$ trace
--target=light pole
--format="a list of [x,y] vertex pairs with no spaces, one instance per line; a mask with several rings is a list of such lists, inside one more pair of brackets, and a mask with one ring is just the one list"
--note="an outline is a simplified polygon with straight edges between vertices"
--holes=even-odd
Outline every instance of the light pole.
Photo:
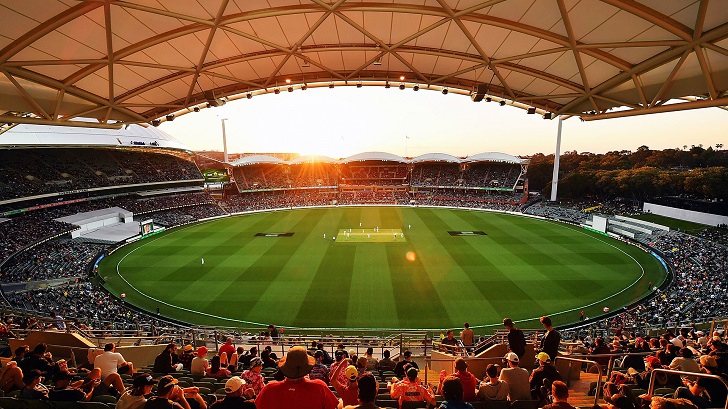
[[225,163],[228,163],[228,154],[226,140],[226,134],[225,121],[229,118],[221,118],[222,129],[223,147],[223,152],[224,156],[223,158]]

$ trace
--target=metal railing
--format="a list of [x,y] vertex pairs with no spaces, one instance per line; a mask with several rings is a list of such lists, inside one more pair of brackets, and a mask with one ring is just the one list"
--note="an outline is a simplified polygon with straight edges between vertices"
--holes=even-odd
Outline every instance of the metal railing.
[[[728,381],[722,377],[717,375],[702,373],[689,372],[658,368],[653,370],[650,377],[649,387],[647,393],[651,398],[654,391],[655,382],[656,378],[655,374],[658,373],[675,374],[683,376],[688,376],[702,378],[707,378],[716,379],[722,382],[728,391]],[[724,409],[728,409],[728,399],[727,397],[724,407]]]
[[[594,364],[598,371],[598,378],[597,382],[596,389],[594,404],[598,406],[599,391],[601,387],[602,383],[602,379],[603,375],[601,365],[594,361],[589,359],[583,359],[561,356],[557,356],[554,362],[559,361],[569,361],[569,370],[568,372],[570,375],[571,371],[573,362],[585,363],[590,364]],[[568,375],[566,378],[568,383],[570,384],[570,378]]]

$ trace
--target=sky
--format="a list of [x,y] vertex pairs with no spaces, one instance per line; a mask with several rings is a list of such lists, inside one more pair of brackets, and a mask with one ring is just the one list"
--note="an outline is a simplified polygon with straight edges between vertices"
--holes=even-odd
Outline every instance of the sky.
[[[426,153],[445,153],[457,156],[466,156],[484,152],[500,152],[520,156],[538,153],[550,154],[555,152],[558,120],[543,120],[540,115],[527,115],[524,109],[484,102],[474,103],[468,96],[453,94],[443,95],[439,91],[373,87],[310,88],[306,91],[282,92],[278,95],[272,93],[229,102],[222,107],[210,108],[180,116],[173,121],[163,123],[160,128],[195,150],[223,150],[221,118],[225,118],[228,153],[278,153],[319,154],[339,158],[370,151],[381,151],[411,157]],[[703,144],[705,148],[719,143],[728,145],[728,111],[715,108],[583,122],[575,117],[563,121],[561,152],[571,151],[601,153],[616,150],[634,150],[643,144],[654,150]]]

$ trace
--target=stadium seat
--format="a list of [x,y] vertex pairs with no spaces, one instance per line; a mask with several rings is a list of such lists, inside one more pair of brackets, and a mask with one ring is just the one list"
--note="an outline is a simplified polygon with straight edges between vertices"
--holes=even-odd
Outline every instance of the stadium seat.
[[0,397],[0,408],[7,409],[28,409],[24,401],[11,397]]
[[539,401],[535,400],[516,400],[510,403],[512,404],[510,405],[511,409],[537,409],[539,406]]
[[109,405],[116,405],[117,401],[117,400],[114,396],[108,395],[98,395],[94,397],[93,397],[91,401],[94,402],[98,402],[103,403]]
[[509,401],[505,400],[499,401],[494,401],[493,400],[489,401],[479,402],[483,404],[482,408],[485,409],[509,409],[511,405]]
[[402,403],[401,409],[410,409],[425,408],[428,406],[427,402],[423,401],[419,402],[408,402],[406,401]]
[[77,404],[79,408],[77,409],[109,409],[109,406],[103,403],[99,402],[77,402]]
[[667,388],[663,387],[664,388],[656,388],[653,392],[653,396],[662,396],[671,395],[668,397],[673,397],[674,393],[675,393],[675,389],[671,388]]
[[383,407],[387,407],[398,408],[399,404],[398,400],[392,399],[376,399],[375,402],[377,406]]

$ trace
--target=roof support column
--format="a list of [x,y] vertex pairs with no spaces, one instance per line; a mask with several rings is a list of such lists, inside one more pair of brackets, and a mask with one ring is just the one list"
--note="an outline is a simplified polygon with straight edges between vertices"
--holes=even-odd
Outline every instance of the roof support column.
[[225,121],[229,118],[221,118],[222,131],[223,149],[223,160],[227,165],[228,161],[228,154],[226,138],[226,134]]
[[560,157],[560,150],[562,130],[562,124],[563,120],[561,115],[558,120],[558,126],[556,144],[556,148],[554,158],[553,172],[552,181],[551,192],[551,196],[550,201],[555,202],[557,198],[558,180],[559,167]]

